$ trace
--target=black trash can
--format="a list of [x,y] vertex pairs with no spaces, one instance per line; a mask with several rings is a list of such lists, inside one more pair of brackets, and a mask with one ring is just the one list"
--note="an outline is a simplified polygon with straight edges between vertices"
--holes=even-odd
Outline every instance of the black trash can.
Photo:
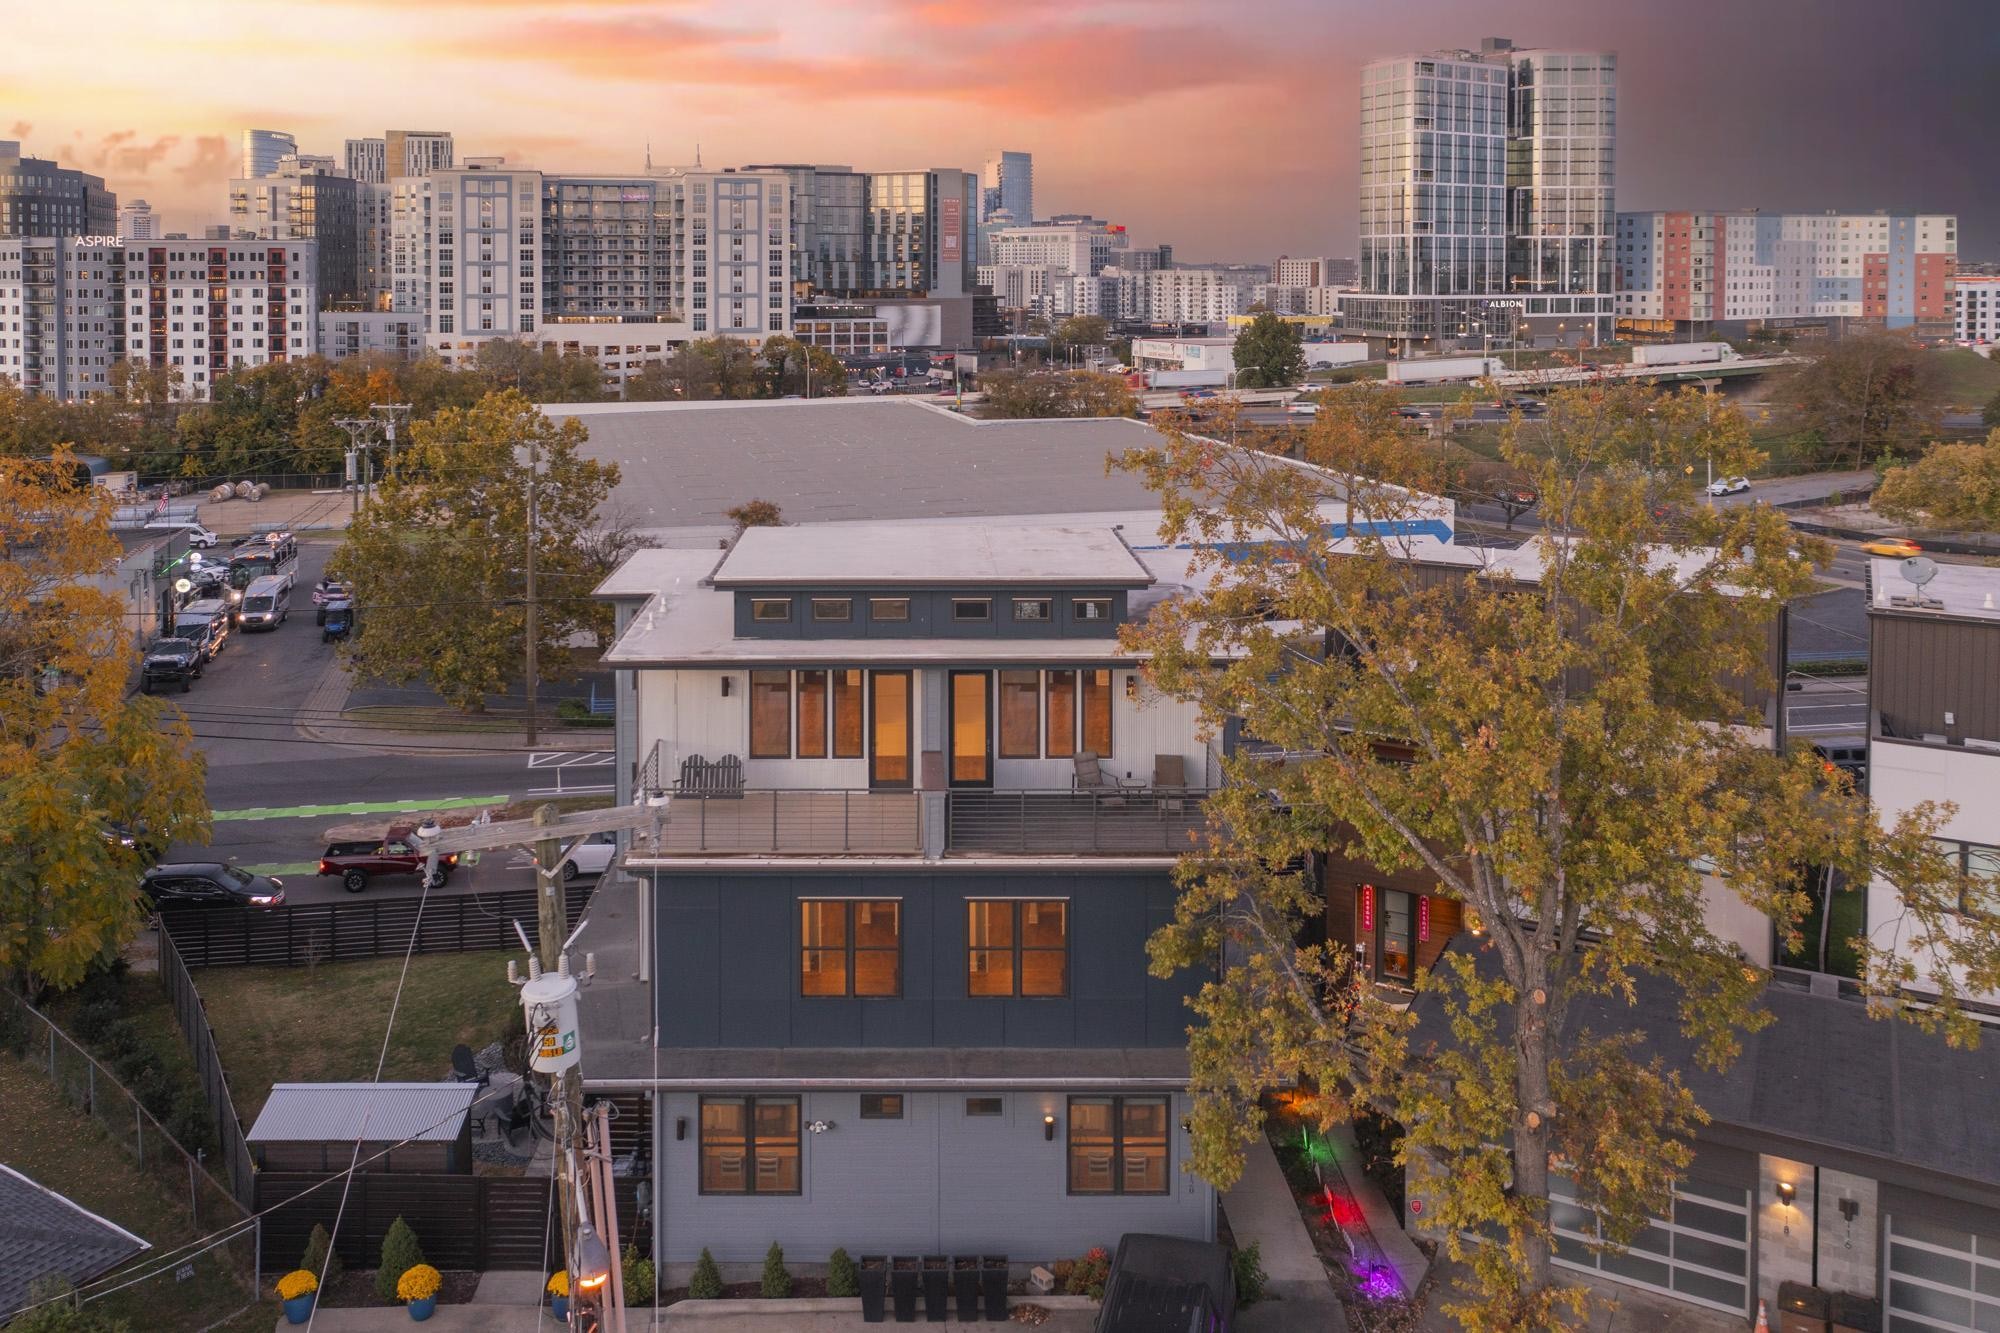
[[978,1257],[961,1255],[955,1258],[952,1272],[953,1286],[958,1319],[962,1324],[979,1320],[980,1304],[980,1261]]
[[915,1257],[901,1256],[893,1259],[890,1274],[890,1286],[895,1322],[914,1322],[921,1283],[921,1261]]
[[945,1255],[928,1255],[923,1257],[922,1286],[926,1320],[930,1322],[945,1322],[948,1316],[950,1285],[950,1261]]
[[1880,1333],[1882,1326],[1881,1306],[1879,1300],[1871,1296],[1855,1293],[1839,1292],[1832,1294],[1830,1308],[1831,1333]]
[[889,1270],[889,1258],[879,1255],[865,1255],[860,1259],[859,1282],[863,1322],[883,1322],[885,1318]]
[[980,1276],[985,1318],[988,1322],[1002,1322],[1008,1320],[1008,1285],[1009,1263],[1007,1256],[981,1256]]

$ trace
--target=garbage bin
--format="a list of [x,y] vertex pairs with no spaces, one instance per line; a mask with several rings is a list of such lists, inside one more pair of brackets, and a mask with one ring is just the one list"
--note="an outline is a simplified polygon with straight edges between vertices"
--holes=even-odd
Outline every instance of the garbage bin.
[[1882,1319],[1880,1302],[1876,1297],[1855,1293],[1842,1292],[1833,1294],[1830,1304],[1831,1333],[1881,1333]]
[[1778,1296],[1778,1309],[1780,1317],[1779,1333],[1829,1333],[1829,1295],[1822,1290],[1804,1283],[1785,1282],[1780,1285]]

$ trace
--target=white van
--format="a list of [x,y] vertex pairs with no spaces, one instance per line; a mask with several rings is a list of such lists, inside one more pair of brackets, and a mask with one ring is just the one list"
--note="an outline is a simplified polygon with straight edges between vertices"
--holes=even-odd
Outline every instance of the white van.
[[246,631],[255,628],[274,629],[286,619],[292,580],[283,576],[265,576],[253,579],[245,589],[236,613],[239,625]]
[[149,531],[184,531],[189,548],[206,549],[215,547],[219,540],[217,535],[200,523],[171,520],[156,520],[146,523],[145,528]]

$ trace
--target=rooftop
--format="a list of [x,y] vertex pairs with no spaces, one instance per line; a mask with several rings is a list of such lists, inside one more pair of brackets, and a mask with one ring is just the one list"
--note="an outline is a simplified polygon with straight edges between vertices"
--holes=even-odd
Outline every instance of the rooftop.
[[450,1141],[458,1137],[477,1090],[471,1083],[302,1083],[275,1085],[247,1136],[248,1142],[325,1142],[362,1140],[367,1142]]
[[[1982,565],[1942,563],[1922,556],[1911,559],[1877,558],[1870,561],[1870,610],[2000,621],[2000,570]],[[1924,562],[1913,571],[1930,575],[1920,586],[1908,576],[1917,560]]]
[[750,528],[744,533],[713,576],[717,588],[837,584],[931,586],[983,584],[1142,587],[1152,582],[1152,576],[1109,525],[1064,527],[1015,524],[935,524],[896,522],[865,522],[848,524]]
[[146,1241],[10,1168],[0,1164],[0,1318],[19,1309],[31,1299],[31,1288],[39,1280],[60,1276],[79,1286],[151,1247]]

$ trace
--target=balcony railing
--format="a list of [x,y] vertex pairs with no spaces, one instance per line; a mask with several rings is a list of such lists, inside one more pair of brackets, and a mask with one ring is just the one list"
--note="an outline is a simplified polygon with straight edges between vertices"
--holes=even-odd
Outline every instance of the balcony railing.
[[743,790],[738,795],[673,796],[658,846],[646,841],[635,842],[635,855],[683,856],[704,854],[873,855],[919,855],[923,850],[920,793],[906,791],[884,792],[837,790]]
[[1204,834],[1206,790],[1173,788],[1102,791],[953,790],[947,794],[946,851],[953,853],[1129,855],[1178,855],[1196,849]]

